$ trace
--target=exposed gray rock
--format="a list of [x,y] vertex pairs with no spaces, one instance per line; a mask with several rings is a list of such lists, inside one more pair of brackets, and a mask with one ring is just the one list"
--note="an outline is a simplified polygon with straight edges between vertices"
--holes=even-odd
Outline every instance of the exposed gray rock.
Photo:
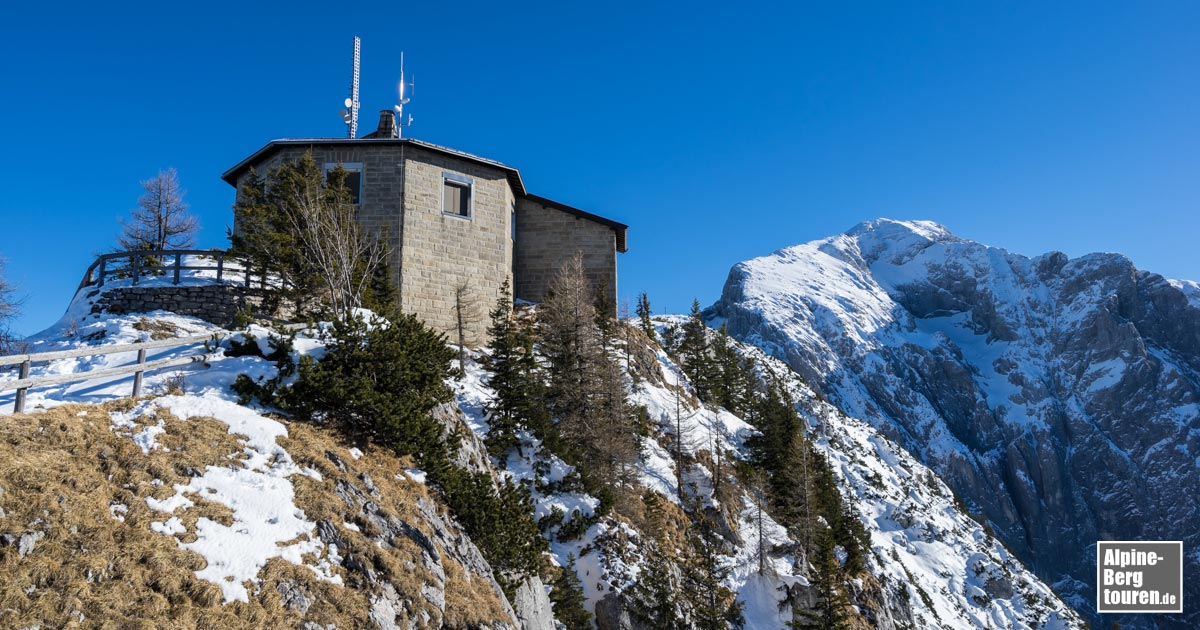
[[37,544],[46,534],[41,531],[33,531],[20,536],[17,543],[19,556],[23,558],[33,552]]
[[462,410],[455,404],[446,403],[435,408],[433,412],[434,418],[440,421],[444,429],[443,436],[452,443],[457,443],[461,438],[461,446],[454,455],[453,464],[473,474],[482,473],[491,473],[492,469],[486,446],[480,437],[466,425]]
[[639,626],[633,621],[623,597],[615,593],[609,592],[596,604],[594,612],[597,630],[638,630]]
[[[373,538],[374,543],[385,546],[397,546],[402,538],[415,543],[422,551],[422,569],[432,577],[422,587],[422,597],[444,616],[446,605],[445,589],[447,579],[441,549],[467,570],[467,579],[483,579],[501,602],[513,628],[517,627],[517,617],[482,554],[456,523],[442,517],[434,504],[423,498],[417,500],[417,509],[430,534],[382,509],[367,488],[370,478],[362,474],[359,478],[363,488],[343,478],[335,482],[334,493],[348,505],[351,516],[369,524],[376,533]],[[391,619],[405,606],[403,600],[389,595],[396,590],[391,584],[382,581],[381,594],[372,600],[372,619],[386,620],[390,611],[395,612]],[[332,523],[321,521],[317,523],[318,535],[325,543],[343,546],[341,535]],[[343,559],[343,566],[364,575],[369,582],[376,583],[376,573],[369,567],[365,566],[352,553]],[[441,619],[436,619],[434,625],[440,625]]]
[[291,580],[281,580],[276,587],[281,596],[283,606],[288,609],[296,612],[301,615],[304,615],[310,607],[311,603],[301,587]]
[[[731,334],[785,360],[816,389],[852,416],[869,421],[931,466],[1027,565],[1095,621],[1094,557],[1085,551],[1099,539],[1182,539],[1187,550],[1200,544],[1200,388],[1200,289],[1136,269],[1127,257],[1097,253],[1071,260],[1059,251],[1032,259],[954,237],[938,225],[881,220],[858,226],[844,235],[795,247],[733,267],[721,298],[706,314],[723,319]],[[1164,616],[1122,618],[1123,628],[1200,627],[1200,608],[1183,618]],[[1200,599],[1200,555],[1185,556],[1185,600]],[[1000,579],[989,579],[983,588],[1000,596],[1009,591]]]
[[556,626],[551,603],[544,585],[538,576],[532,576],[521,583],[516,590],[512,604],[522,630],[554,630]]
[[368,618],[378,630],[400,630],[400,626],[396,625],[396,620],[404,610],[403,602],[393,585],[389,583],[385,583],[380,594],[371,599],[368,614]]

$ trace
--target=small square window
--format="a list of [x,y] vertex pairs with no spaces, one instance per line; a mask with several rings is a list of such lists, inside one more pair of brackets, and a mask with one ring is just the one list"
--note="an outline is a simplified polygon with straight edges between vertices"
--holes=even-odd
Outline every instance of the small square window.
[[350,195],[353,205],[361,205],[362,176],[363,168],[361,163],[326,163],[324,166],[327,182],[330,175],[339,165],[346,172],[345,185]]
[[465,181],[447,174],[443,181],[443,191],[442,208],[444,213],[467,218],[471,217],[471,206],[472,186],[470,181]]

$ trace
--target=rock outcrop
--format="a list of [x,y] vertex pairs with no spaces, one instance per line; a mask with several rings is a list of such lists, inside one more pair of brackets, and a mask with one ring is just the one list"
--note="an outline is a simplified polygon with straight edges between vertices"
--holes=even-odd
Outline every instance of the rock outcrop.
[[[846,413],[869,421],[935,469],[975,513],[981,513],[1000,538],[1077,609],[1090,613],[1094,600],[1094,542],[1099,539],[1183,539],[1186,551],[1200,544],[1200,349],[1200,301],[1195,283],[1169,280],[1138,268],[1118,254],[1095,254],[1072,259],[1058,251],[1032,259],[955,237],[938,224],[881,220],[863,224],[842,235],[789,248],[734,266],[719,300],[706,314],[727,324],[731,333],[781,358]],[[1197,627],[1200,610],[1187,617],[1128,618],[1122,627]],[[1200,554],[1185,559],[1185,600],[1200,599]],[[1006,592],[1002,583],[990,582],[983,589],[1000,597]]]

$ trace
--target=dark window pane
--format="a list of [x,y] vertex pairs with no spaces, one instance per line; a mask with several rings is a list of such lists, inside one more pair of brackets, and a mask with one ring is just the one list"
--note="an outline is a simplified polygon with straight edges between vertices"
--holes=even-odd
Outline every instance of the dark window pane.
[[[362,173],[358,170],[345,170],[346,175],[345,180],[345,185],[353,204],[361,204],[361,189]],[[335,170],[334,168],[327,166],[326,179],[328,183],[332,177]]]
[[465,217],[469,217],[470,186],[464,183],[448,180],[444,181],[443,211],[447,213],[454,214]]
[[362,173],[359,171],[348,171],[346,178],[346,186],[355,205],[361,203],[361,185]]

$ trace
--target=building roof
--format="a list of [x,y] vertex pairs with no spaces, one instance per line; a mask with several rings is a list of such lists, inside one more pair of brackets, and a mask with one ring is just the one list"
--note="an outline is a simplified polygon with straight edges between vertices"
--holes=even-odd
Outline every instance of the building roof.
[[612,228],[617,235],[616,250],[623,253],[627,251],[627,225],[542,197],[528,193],[518,170],[497,161],[438,145],[411,138],[366,138],[294,138],[273,140],[222,174],[222,179],[231,186],[237,186],[237,179],[252,166],[261,161],[280,147],[321,145],[346,146],[350,145],[361,146],[365,144],[408,145],[503,170],[517,198],[523,198]]
[[617,251],[623,253],[627,251],[627,225],[577,208],[572,207],[550,199],[527,193],[524,198],[533,202],[556,209],[581,218],[605,225],[613,229],[617,236],[616,245]]
[[357,146],[368,144],[397,145],[408,145],[422,148],[435,152],[499,169],[505,172],[514,192],[522,197],[527,193],[518,170],[496,161],[446,147],[410,138],[290,138],[273,140],[222,174],[222,179],[232,186],[237,186],[237,177],[280,147],[287,146],[310,146],[314,145]]

